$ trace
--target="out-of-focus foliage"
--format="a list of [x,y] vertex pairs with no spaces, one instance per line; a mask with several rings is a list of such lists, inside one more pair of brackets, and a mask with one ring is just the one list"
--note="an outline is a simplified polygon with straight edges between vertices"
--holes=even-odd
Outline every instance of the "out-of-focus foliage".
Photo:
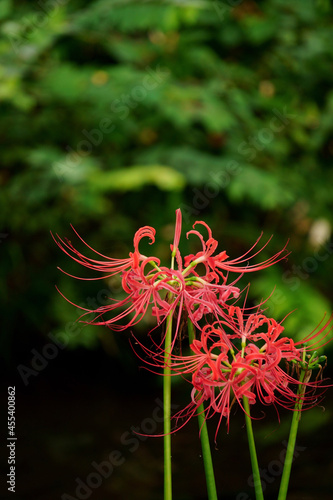
[[[125,257],[131,249],[133,233],[141,225],[154,225],[159,232],[155,250],[167,258],[176,207],[183,208],[185,231],[197,218],[209,222],[221,244],[233,258],[245,252],[261,232],[274,237],[262,256],[275,252],[290,238],[289,261],[252,279],[250,295],[255,301],[276,291],[266,304],[280,320],[291,310],[298,308],[286,321],[294,335],[310,331],[331,308],[332,294],[330,283],[333,249],[329,244],[332,222],[333,89],[332,8],[330,1],[284,0],[217,2],[205,0],[163,1],[61,0],[33,2],[2,0],[0,4],[0,128],[2,164],[0,209],[1,257],[2,349],[8,359],[14,343],[29,351],[36,339],[61,330],[80,313],[61,298],[54,289],[55,282],[75,303],[85,304],[102,290],[101,282],[77,282],[56,270],[58,265],[70,273],[86,275],[58,250],[49,234],[50,229],[74,240],[70,222],[93,247],[108,255]],[[98,336],[112,350],[107,330],[87,327],[74,337],[67,335],[73,345],[93,346]],[[118,299],[119,286],[104,283],[113,291]]]

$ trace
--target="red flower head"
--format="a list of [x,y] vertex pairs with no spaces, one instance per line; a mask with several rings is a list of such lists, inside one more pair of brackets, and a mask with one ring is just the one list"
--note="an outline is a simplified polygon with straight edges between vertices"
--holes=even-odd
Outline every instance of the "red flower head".
[[[90,247],[76,231],[72,225],[71,227],[76,235],[90,250],[104,259],[105,260],[96,260],[85,256],[75,249],[70,240],[66,239],[66,240],[61,239],[57,234],[55,238],[51,232],[51,234],[60,249],[74,260],[85,267],[99,272],[106,273],[102,276],[93,278],[84,278],[73,276],[78,279],[89,280],[105,279],[111,277],[128,269],[137,269],[140,262],[144,261],[147,257],[141,254],[138,247],[140,242],[143,237],[148,237],[152,245],[155,241],[155,229],[149,226],[145,226],[141,228],[135,233],[133,242],[134,246],[134,253],[130,253],[128,258],[122,259],[117,259],[106,256],[102,254]],[[151,259],[159,264],[159,260],[155,258]]]
[[[121,275],[123,292],[127,295],[121,300],[110,299],[110,303],[93,310],[81,307],[85,311],[84,315],[94,313],[94,319],[86,322],[98,325],[105,325],[114,330],[124,330],[136,324],[150,311],[159,325],[170,314],[179,311],[174,334],[176,338],[182,315],[184,312],[198,328],[199,322],[205,315],[210,314],[217,320],[225,318],[228,314],[227,303],[230,299],[236,299],[239,295],[240,291],[235,282],[229,283],[221,270],[234,270],[240,274],[264,268],[276,262],[284,257],[284,249],[273,257],[257,265],[247,266],[237,265],[246,261],[245,257],[252,249],[241,258],[229,260],[225,251],[214,255],[218,242],[212,238],[212,231],[207,224],[199,220],[193,225],[200,224],[207,229],[209,238],[206,242],[196,229],[186,234],[196,234],[202,242],[203,250],[195,255],[185,256],[185,269],[183,269],[182,258],[179,248],[182,224],[181,212],[179,208],[176,212],[176,221],[174,238],[171,247],[171,267],[161,266],[159,258],[144,256],[139,250],[139,243],[143,237],[149,237],[151,245],[155,240],[155,229],[149,226],[142,227],[134,235],[134,252],[124,259],[115,259],[102,254],[93,249],[74,231],[80,240],[93,252],[102,258],[94,259],[86,256],[76,250],[70,241],[61,239],[57,234],[54,238],[59,247],[75,261],[87,268],[103,273],[100,277],[77,279],[99,279],[108,278],[117,274]],[[199,276],[196,266],[201,263],[205,266],[205,275]],[[248,258],[254,257],[258,251]]]
[[[308,335],[303,342],[294,342],[290,338],[282,336],[284,327],[271,318],[266,317],[261,309],[262,304],[253,308],[239,307],[234,304],[240,294],[240,289],[235,285],[242,274],[266,268],[286,257],[285,248],[273,256],[258,264],[247,264],[266,247],[267,243],[258,250],[253,251],[261,238],[241,257],[230,260],[225,250],[215,255],[218,243],[212,236],[212,231],[205,222],[197,221],[186,235],[194,234],[199,237],[203,249],[197,253],[185,256],[183,261],[179,248],[182,224],[181,212],[178,208],[176,212],[175,232],[171,252],[171,267],[161,266],[159,258],[144,256],[139,250],[139,243],[143,237],[149,237],[151,245],[155,240],[155,229],[149,226],[141,227],[134,235],[134,252],[124,259],[115,259],[102,254],[93,249],[74,231],[80,240],[100,258],[96,259],[85,256],[76,249],[69,240],[63,240],[57,235],[53,237],[59,247],[75,261],[87,268],[103,273],[101,277],[77,279],[101,279],[120,274],[125,297],[121,300],[110,299],[110,303],[93,310],[81,307],[85,312],[81,317],[89,313],[95,313],[94,319],[85,322],[98,325],[105,325],[114,330],[124,330],[138,323],[149,311],[159,324],[175,315],[173,340],[171,345],[162,347],[160,342],[154,342],[154,353],[140,344],[148,356],[147,365],[168,368],[174,375],[191,376],[191,403],[176,416],[190,418],[204,401],[207,407],[206,419],[216,413],[220,416],[217,431],[224,416],[229,427],[231,407],[238,404],[244,411],[243,402],[244,396],[252,406],[259,400],[263,404],[281,405],[292,409],[300,397],[298,389],[301,385],[308,390],[307,395],[303,390],[302,401],[303,406],[312,406],[318,402],[318,396],[311,393],[318,387],[320,381],[311,382],[307,379],[301,381],[285,369],[284,365],[300,367],[303,372],[316,366],[318,359],[315,350],[323,345],[323,339],[328,335],[333,317],[321,328]],[[192,354],[188,356],[176,355],[172,349],[178,334],[182,319],[190,320],[200,333],[200,337],[190,344]],[[207,241],[196,228],[197,224],[205,227],[208,233]],[[239,275],[235,281],[227,283],[229,272],[234,272]],[[199,274],[199,264],[203,264],[204,273]],[[305,348],[304,342],[313,343]],[[207,323],[202,327],[203,319]]]
[[255,248],[261,239],[262,234],[257,240],[253,246],[242,256],[228,261],[229,257],[225,250],[215,255],[213,255],[219,243],[212,236],[212,232],[208,225],[202,221],[197,221],[193,226],[194,229],[197,224],[203,225],[208,230],[208,240],[205,242],[203,237],[199,231],[193,229],[187,233],[187,237],[191,234],[197,235],[201,241],[203,250],[194,255],[192,254],[185,257],[185,266],[188,271],[196,274],[195,269],[198,264],[203,263],[206,269],[206,275],[211,279],[219,280],[219,276],[226,282],[226,277],[223,271],[241,273],[240,274],[261,270],[275,264],[281,260],[287,257],[286,246],[275,255],[258,264],[249,265],[248,261],[252,259],[260,253],[268,244],[272,237],[268,241],[264,246],[251,255],[251,251]]
[[[316,340],[312,346],[304,347],[303,342],[294,343],[292,339],[282,336],[284,328],[272,318],[268,318],[258,312],[249,316],[246,324],[250,326],[244,338],[244,324],[238,331],[233,321],[226,330],[217,323],[205,325],[200,332],[200,338],[194,340],[190,346],[192,355],[171,355],[169,367],[174,375],[191,376],[191,401],[188,406],[175,415],[176,420],[185,419],[185,423],[196,414],[202,403],[206,403],[205,419],[216,414],[220,415],[215,436],[215,441],[224,416],[229,429],[231,409],[236,403],[245,412],[243,405],[243,397],[247,397],[250,405],[255,405],[258,399],[264,405],[279,405],[289,409],[294,409],[296,403],[300,398],[298,391],[300,385],[308,390],[302,397],[303,409],[310,408],[319,403],[325,386],[320,393],[314,391],[322,384],[320,380],[302,382],[290,373],[291,367],[296,366],[310,370],[318,364],[318,356],[314,355],[306,357],[307,353],[316,347],[318,343],[322,346],[322,342],[332,329],[333,314],[324,326],[308,336],[305,340]],[[164,362],[162,349],[160,355],[153,358],[150,365],[162,367]],[[241,339],[241,344],[237,346],[237,339]],[[229,336],[228,330],[235,332]],[[323,361],[323,356],[319,361]]]

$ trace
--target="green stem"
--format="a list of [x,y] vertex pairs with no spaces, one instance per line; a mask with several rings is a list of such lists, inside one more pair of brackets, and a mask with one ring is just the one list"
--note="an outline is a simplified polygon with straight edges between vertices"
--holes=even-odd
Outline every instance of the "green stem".
[[[205,416],[205,409],[203,403],[198,408],[197,413],[200,432],[200,436],[202,452],[203,457],[207,491],[209,500],[218,500],[216,489],[215,479],[212,459],[211,454],[209,438]],[[194,332],[194,328],[192,322],[188,319],[188,324],[189,340],[191,344],[195,337]]]
[[207,426],[204,413],[205,409],[203,404],[201,404],[198,409],[198,420],[200,431],[200,437],[203,457],[205,474],[206,478],[206,483],[208,498],[210,500],[218,500],[215,481],[214,471],[212,459],[211,454],[209,438],[208,433]]
[[264,500],[258,463],[255,444],[252,426],[252,421],[250,415],[250,406],[248,400],[248,398],[244,396],[243,398],[243,402],[245,413],[245,417],[247,433],[250,453],[251,461],[253,476],[253,481],[255,489],[256,500]]
[[164,369],[163,384],[163,407],[164,429],[164,500],[172,500],[172,478],[171,455],[171,381],[170,358],[172,339],[172,312],[167,319],[167,327],[165,339]]
[[303,401],[303,397],[305,392],[305,386],[303,383],[306,371],[302,369],[299,380],[300,384],[298,388],[297,397],[293,414],[291,426],[289,436],[286,455],[284,465],[281,481],[278,498],[277,500],[286,500],[288,489],[291,470],[294,454],[296,439]]

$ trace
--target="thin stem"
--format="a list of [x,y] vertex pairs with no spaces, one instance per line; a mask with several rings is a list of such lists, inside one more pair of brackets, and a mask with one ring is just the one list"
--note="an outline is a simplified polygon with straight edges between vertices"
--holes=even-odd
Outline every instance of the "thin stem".
[[[172,500],[172,475],[171,452],[171,366],[170,368],[172,345],[172,329],[173,311],[167,316],[167,322],[165,339],[164,358],[163,395],[163,406],[164,428],[164,500]],[[176,254],[176,250],[177,244],[175,235],[174,246],[171,258],[171,269],[174,269],[174,262]]]
[[206,478],[206,483],[208,498],[210,500],[218,500],[215,480],[213,464],[211,454],[210,445],[207,427],[206,421],[204,413],[205,409],[203,404],[201,404],[198,409],[198,420],[200,431],[200,437],[203,457],[205,474]]
[[[205,409],[202,403],[198,408],[197,413],[200,432],[200,437],[203,457],[207,491],[209,500],[218,500],[215,480],[213,464],[211,454],[209,438],[205,416]],[[191,344],[195,337],[194,332],[194,328],[192,322],[188,319],[188,326],[189,340]]]
[[289,436],[286,455],[284,465],[280,486],[278,498],[277,500],[285,500],[287,496],[288,489],[291,470],[294,454],[296,439],[303,401],[303,397],[305,392],[306,387],[303,383],[306,372],[306,370],[302,370],[300,375],[299,384],[297,395],[297,399],[295,404]]
[[264,500],[260,475],[254,438],[252,426],[252,421],[250,415],[250,407],[249,403],[248,398],[244,396],[243,398],[243,402],[245,413],[245,417],[247,433],[250,453],[251,461],[253,476],[253,481],[255,489],[256,500]]
[[172,342],[172,313],[170,313],[167,319],[167,327],[165,339],[164,369],[163,384],[163,407],[164,429],[164,500],[172,500],[172,478],[171,455],[171,380],[170,357]]

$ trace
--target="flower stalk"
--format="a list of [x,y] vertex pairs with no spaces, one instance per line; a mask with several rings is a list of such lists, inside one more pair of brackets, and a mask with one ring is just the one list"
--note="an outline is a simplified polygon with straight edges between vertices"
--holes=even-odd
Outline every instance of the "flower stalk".
[[164,500],[172,500],[172,475],[171,452],[171,380],[170,357],[172,346],[172,313],[170,313],[168,317],[166,325],[165,346],[164,368],[163,370],[164,374],[163,381],[163,414],[164,436]]
[[294,452],[298,427],[301,415],[302,402],[304,395],[306,386],[302,385],[306,371],[302,370],[300,377],[300,384],[298,390],[298,394],[299,398],[295,405],[295,410],[294,408],[289,436],[283,470],[278,497],[278,500],[286,500],[288,491],[290,477],[292,464],[294,457]]
[[318,367],[317,360],[326,357],[316,358],[316,352],[311,356],[307,367],[305,362],[306,354],[306,350],[304,347],[303,354],[303,358],[300,364],[302,368],[300,373],[298,390],[291,425],[288,442],[287,449],[280,486],[279,492],[277,500],[286,500],[287,496],[291,471],[292,464],[294,457],[294,452],[299,422],[301,417],[301,412],[306,389],[305,378],[310,378],[311,372],[311,367]]
[[255,489],[256,500],[264,500],[260,475],[255,444],[251,418],[250,413],[250,407],[249,403],[248,398],[244,396],[243,398],[243,402],[245,413],[245,417],[246,427],[248,439],[250,453],[251,463],[253,475],[253,481]]
[[[197,411],[198,420],[200,432],[200,436],[204,466],[206,481],[207,492],[208,496],[208,500],[218,500],[216,488],[215,478],[213,465],[210,446],[208,431],[205,416],[205,410],[203,402],[198,408]],[[191,321],[188,319],[188,326],[189,340],[191,344],[195,338],[194,327]]]

